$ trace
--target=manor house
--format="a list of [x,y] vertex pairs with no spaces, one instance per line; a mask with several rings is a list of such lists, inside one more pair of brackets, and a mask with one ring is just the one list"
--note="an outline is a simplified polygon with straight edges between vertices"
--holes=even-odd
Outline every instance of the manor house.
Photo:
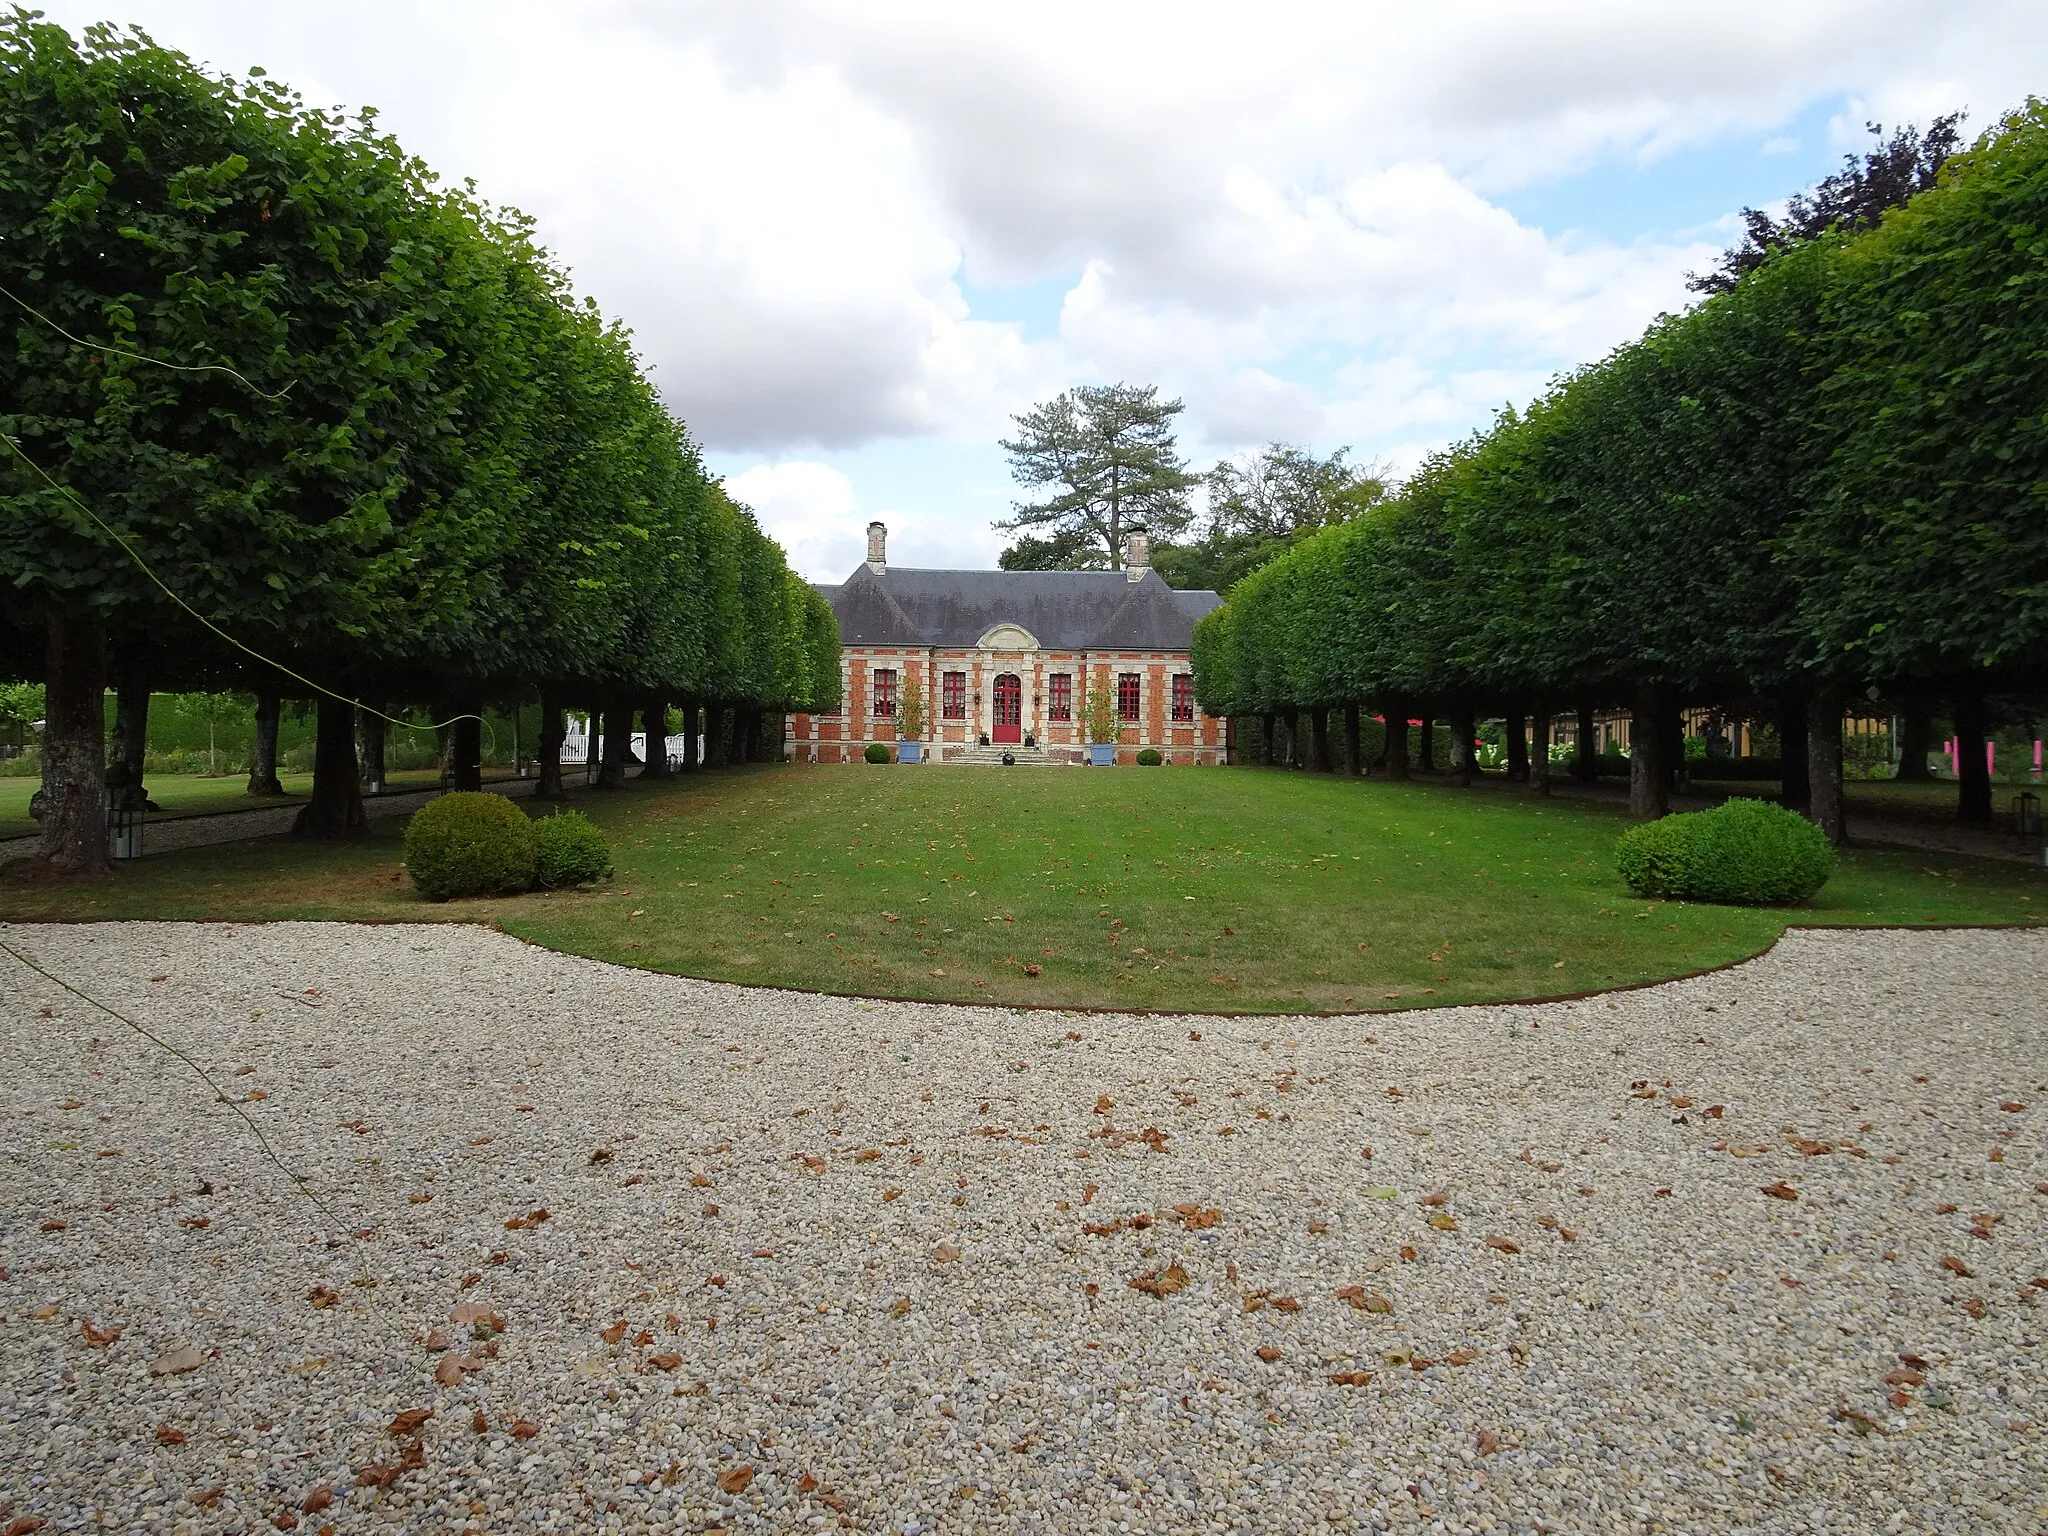
[[1082,763],[1088,760],[1087,696],[1097,689],[1114,702],[1116,762],[1129,763],[1147,746],[1175,764],[1221,764],[1225,755],[1225,721],[1202,713],[1194,701],[1189,650],[1194,622],[1221,602],[1215,591],[1175,591],[1150,567],[1146,534],[1131,534],[1122,571],[890,570],[886,558],[886,527],[877,521],[868,526],[868,558],[842,584],[818,586],[835,609],[843,644],[841,713],[791,717],[790,757],[800,762],[856,761],[871,742],[897,742],[899,705],[907,678],[918,678],[926,704],[925,755],[930,760],[961,763],[995,760],[1006,750],[1020,762]]

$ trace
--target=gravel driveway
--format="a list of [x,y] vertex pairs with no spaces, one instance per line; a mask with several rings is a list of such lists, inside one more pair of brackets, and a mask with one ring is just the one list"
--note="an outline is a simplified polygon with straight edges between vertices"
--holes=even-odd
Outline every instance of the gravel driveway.
[[1324,1019],[1145,1018],[881,1004],[759,991],[615,969],[462,927],[112,925],[0,927],[0,938],[148,1025],[215,1073],[312,1193],[302,1194],[185,1066],[0,953],[0,1529],[166,1531],[931,1530],[2043,1531],[2048,1508],[2048,933],[1794,933],[1758,962],[1688,982],[1574,1003]]

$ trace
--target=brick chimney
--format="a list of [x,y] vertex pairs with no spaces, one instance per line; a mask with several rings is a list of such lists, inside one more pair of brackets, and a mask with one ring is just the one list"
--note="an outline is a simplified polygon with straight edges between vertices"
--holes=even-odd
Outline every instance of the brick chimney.
[[886,569],[886,525],[880,521],[871,521],[867,526],[867,551],[866,562],[870,570],[876,574],[883,574]]
[[1127,582],[1136,582],[1143,579],[1150,567],[1148,533],[1143,525],[1135,525],[1129,531],[1126,538],[1125,571]]

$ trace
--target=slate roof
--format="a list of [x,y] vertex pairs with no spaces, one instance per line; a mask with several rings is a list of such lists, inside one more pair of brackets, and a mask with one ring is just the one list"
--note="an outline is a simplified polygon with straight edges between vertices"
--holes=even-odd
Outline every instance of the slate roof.
[[1048,649],[1187,651],[1196,620],[1222,602],[1214,591],[1176,591],[1152,570],[1133,583],[1122,570],[1030,572],[889,568],[879,576],[863,562],[843,584],[816,586],[834,608],[844,644],[973,647],[992,626],[1006,622],[1021,626]]

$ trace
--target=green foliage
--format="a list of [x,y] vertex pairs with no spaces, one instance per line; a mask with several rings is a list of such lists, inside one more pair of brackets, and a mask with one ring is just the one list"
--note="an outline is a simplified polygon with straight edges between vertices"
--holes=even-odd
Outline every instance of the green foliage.
[[41,684],[19,683],[0,683],[0,722],[25,727],[32,725],[44,718],[44,690]]
[[475,792],[447,794],[426,804],[409,820],[404,837],[404,864],[413,884],[428,900],[441,901],[462,897],[523,891],[535,881],[537,849],[533,824],[521,808],[501,795]]
[[531,822],[535,848],[534,882],[548,889],[595,883],[611,873],[613,865],[611,844],[604,832],[581,811],[558,809],[550,815]]
[[898,699],[897,722],[897,736],[899,740],[921,741],[928,726],[927,705],[919,666],[906,669]]
[[1047,492],[1041,501],[1015,504],[1013,518],[995,525],[999,530],[1025,533],[1032,541],[1032,559],[1058,550],[1090,566],[1103,557],[1107,569],[1122,563],[1125,537],[1135,527],[1147,527],[1156,538],[1169,539],[1188,526],[1192,513],[1186,493],[1197,483],[1178,454],[1171,423],[1184,407],[1179,400],[1160,400],[1155,386],[1118,385],[1078,386],[1014,418],[1018,434],[1001,445],[1010,455],[1013,478],[1026,489]]
[[1088,688],[1084,696],[1082,717],[1090,742],[1094,744],[1109,744],[1119,741],[1121,734],[1121,723],[1117,715],[1113,693],[1108,686]]
[[1160,766],[1163,760],[1161,754],[1156,748],[1146,747],[1138,751],[1135,761],[1138,766]]
[[[830,608],[714,479],[647,377],[625,331],[575,295],[522,216],[445,185],[374,124],[313,108],[271,79],[216,77],[138,34],[97,25],[78,38],[19,9],[0,18],[1,283],[22,302],[0,298],[0,426],[28,458],[0,451],[0,677],[24,674],[45,614],[89,612],[108,626],[112,659],[171,691],[304,690],[237,652],[163,595],[150,573],[242,642],[320,682],[389,701],[528,696],[549,680],[597,690],[707,698],[768,710],[835,707],[839,644]],[[120,532],[141,565],[66,495],[68,490]]]
[[1630,829],[1617,843],[1617,870],[1637,895],[1754,906],[1779,906],[1805,901],[1818,892],[1835,871],[1836,854],[1820,829],[1795,813],[1765,801],[1737,797],[1712,810],[1671,816]]
[[[1630,703],[1649,687],[1669,698],[1769,712],[1788,693],[1840,687],[1848,697],[1986,686],[2029,702],[2048,685],[2048,374],[2039,344],[2048,316],[2048,103],[2015,114],[1932,178],[1943,135],[1897,142],[1826,195],[1854,211],[1853,225],[1775,249],[1688,312],[1660,317],[1644,335],[1420,466],[1397,492],[1340,523],[1293,537],[1197,626],[1193,649],[1197,696],[1208,712],[1238,717],[1345,703],[1502,713],[1534,704]],[[1239,519],[1277,538],[1272,517]]]
[[895,761],[896,755],[894,748],[888,743],[872,742],[865,749],[863,755],[865,762],[872,764],[885,764]]

